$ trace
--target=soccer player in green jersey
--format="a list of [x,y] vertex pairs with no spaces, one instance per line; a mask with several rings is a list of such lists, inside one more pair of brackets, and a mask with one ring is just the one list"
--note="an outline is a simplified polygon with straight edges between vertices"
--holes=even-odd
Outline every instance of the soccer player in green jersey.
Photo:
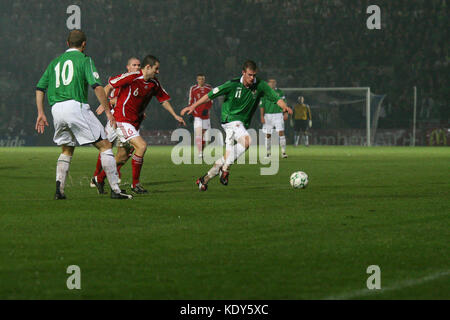
[[292,110],[287,105],[269,85],[256,77],[257,71],[257,66],[255,62],[249,60],[244,63],[242,70],[242,76],[231,80],[215,88],[207,94],[190,106],[185,108],[181,112],[181,116],[186,113],[190,114],[194,111],[196,107],[210,101],[219,96],[226,96],[222,105],[221,122],[226,134],[225,142],[226,144],[226,151],[225,156],[217,160],[208,173],[201,177],[196,181],[200,191],[206,191],[208,181],[220,173],[220,182],[224,185],[228,185],[229,175],[229,171],[231,164],[248,149],[251,142],[249,133],[247,131],[251,119],[259,104],[260,99],[264,97],[277,104],[282,110],[292,114]]
[[99,80],[99,75],[91,58],[84,54],[86,43],[86,35],[80,30],[72,30],[69,34],[67,41],[69,49],[50,63],[37,85],[36,92],[36,102],[38,113],[35,128],[38,133],[43,133],[48,124],[44,110],[44,98],[46,89],[53,118],[55,132],[53,140],[56,144],[62,147],[62,152],[58,158],[56,172],[56,188],[55,199],[66,199],[64,190],[65,182],[77,141],[80,145],[92,144],[99,149],[103,168],[106,172],[111,188],[111,199],[129,199],[133,197],[120,190],[118,183],[118,175],[111,143],[107,140],[103,126],[90,109],[87,99],[89,85],[93,88],[100,103],[105,109],[106,115],[111,124],[115,127],[115,118],[111,113],[105,92]]
[[[284,121],[288,120],[288,115],[287,111],[283,112],[283,111],[278,105],[267,98],[263,97],[260,102],[261,123],[263,124],[263,130],[266,135],[265,142],[267,153],[266,157],[270,157],[271,153],[271,135],[273,128],[277,131],[279,135],[280,144],[282,151],[282,157],[287,159],[286,148],[286,138],[284,134]],[[277,83],[275,79],[271,78],[266,81],[270,87],[279,95],[279,97],[286,101],[283,91],[277,88],[276,85]]]

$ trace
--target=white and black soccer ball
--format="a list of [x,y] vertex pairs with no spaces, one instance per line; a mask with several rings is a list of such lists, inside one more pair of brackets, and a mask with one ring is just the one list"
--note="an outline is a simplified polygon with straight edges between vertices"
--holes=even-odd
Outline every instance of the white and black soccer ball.
[[290,177],[290,183],[293,188],[298,189],[305,189],[308,184],[308,176],[305,172],[301,171],[299,171],[292,173],[292,175]]

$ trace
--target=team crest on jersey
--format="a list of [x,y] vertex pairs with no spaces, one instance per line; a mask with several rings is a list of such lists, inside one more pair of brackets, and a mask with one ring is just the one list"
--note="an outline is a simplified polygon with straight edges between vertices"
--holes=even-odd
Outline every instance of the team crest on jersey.
[[93,75],[95,79],[99,79],[99,76],[98,72],[93,72]]

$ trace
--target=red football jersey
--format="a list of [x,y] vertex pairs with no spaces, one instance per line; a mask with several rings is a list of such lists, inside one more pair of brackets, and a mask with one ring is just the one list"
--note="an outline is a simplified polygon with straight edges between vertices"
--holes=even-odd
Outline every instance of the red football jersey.
[[138,129],[143,119],[143,115],[146,108],[152,97],[155,96],[160,103],[170,100],[170,97],[156,78],[145,81],[141,70],[138,71],[126,73],[110,78],[109,82],[113,88],[120,90],[115,109],[114,116],[117,121],[130,123]]
[[[205,85],[201,87],[197,85],[192,85],[189,91],[189,105],[191,105],[201,98],[202,97],[207,94],[212,90],[212,88],[209,84],[205,84]],[[199,117],[202,119],[209,119],[209,110],[211,109],[212,105],[212,101],[203,104],[197,107],[193,113],[194,117]]]

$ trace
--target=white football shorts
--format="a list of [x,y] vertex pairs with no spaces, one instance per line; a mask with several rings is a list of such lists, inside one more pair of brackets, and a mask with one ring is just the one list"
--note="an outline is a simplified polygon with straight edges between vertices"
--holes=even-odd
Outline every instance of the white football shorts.
[[[137,130],[132,124],[124,122],[116,122],[117,126],[115,130],[110,126],[111,127],[107,130],[110,131],[114,131],[109,137],[108,135],[108,140],[113,141],[118,138],[120,142],[122,145],[120,146],[125,146],[129,141],[129,140],[138,136],[140,136],[140,130]],[[109,140],[112,139],[114,140]]]
[[277,132],[284,131],[284,124],[283,113],[265,113],[264,116],[265,123],[263,126],[263,132],[266,134],[271,134],[274,127]]
[[90,105],[73,100],[69,100],[56,103],[52,106],[52,113],[55,132],[53,140],[58,146],[62,145],[75,146],[77,141],[81,145],[93,143],[106,138],[106,136],[103,125],[101,123],[90,109]]
[[201,127],[202,129],[206,129],[206,130],[211,128],[210,119],[203,119],[199,117],[194,117],[194,129]]
[[234,140],[235,141],[237,142],[240,138],[249,134],[246,129],[244,125],[241,121],[235,121],[223,124],[222,123],[222,127],[225,131],[226,135],[225,141],[226,147],[227,149],[231,148],[234,144]]
[[[111,126],[110,121],[108,121],[105,127],[105,132],[108,140],[111,142],[113,146],[120,147],[129,147],[131,146],[129,142],[123,143],[118,138],[118,136],[116,130]],[[114,114],[114,108],[110,110],[112,115],[113,114]]]

